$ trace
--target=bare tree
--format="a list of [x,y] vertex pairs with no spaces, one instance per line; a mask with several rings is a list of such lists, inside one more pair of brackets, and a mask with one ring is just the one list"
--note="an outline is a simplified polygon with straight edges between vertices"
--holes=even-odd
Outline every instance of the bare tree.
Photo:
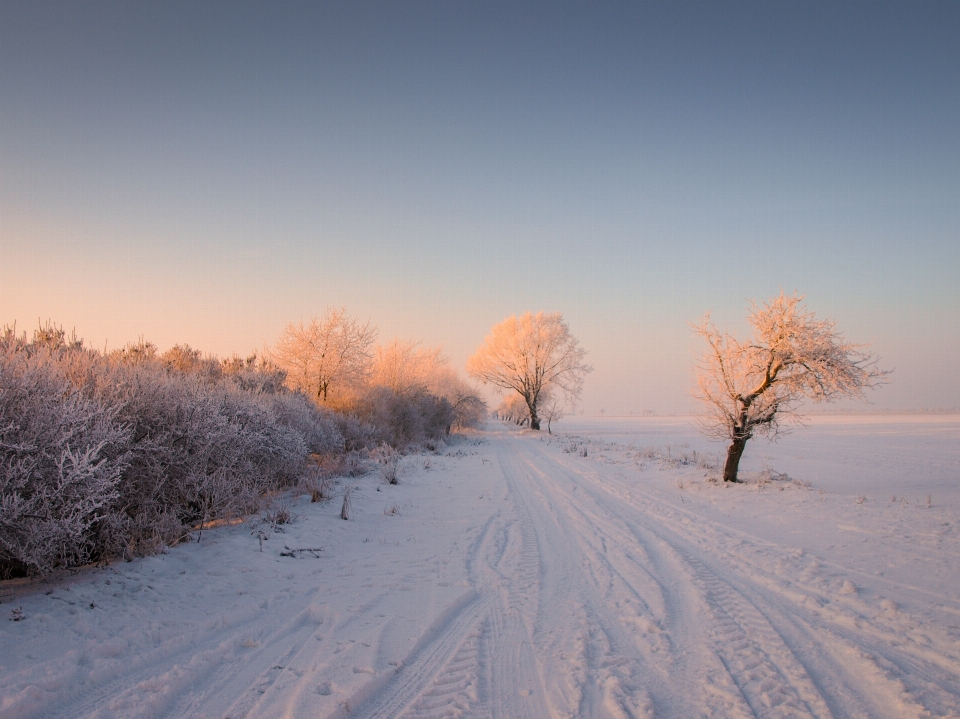
[[491,333],[466,365],[468,373],[481,381],[503,389],[516,391],[526,403],[530,414],[530,425],[532,429],[540,430],[539,406],[541,393],[548,384],[574,401],[581,392],[585,375],[593,368],[584,362],[586,352],[571,334],[560,313],[547,314],[540,312],[535,315],[528,312],[519,317],[511,316],[492,328]]
[[717,330],[707,316],[694,331],[710,345],[700,358],[696,397],[706,405],[706,412],[700,419],[701,429],[709,436],[730,441],[723,473],[724,481],[736,483],[739,463],[747,441],[756,435],[774,438],[780,434],[782,421],[798,418],[795,408],[805,398],[818,402],[847,397],[863,399],[865,389],[883,384],[888,372],[878,369],[874,358],[863,345],[846,342],[830,320],[820,320],[801,306],[802,297],[781,295],[759,307],[754,301],[748,319],[754,330],[752,341],[740,342],[733,335]]
[[565,415],[567,408],[565,399],[561,393],[554,392],[551,386],[547,386],[541,393],[539,405],[539,414],[542,419],[546,420],[548,427],[548,433],[552,434],[552,422],[561,420]]
[[330,308],[322,318],[313,318],[306,326],[303,322],[287,324],[270,355],[275,364],[287,372],[287,382],[292,388],[301,390],[322,402],[327,402],[331,390],[343,388],[349,389],[361,385],[369,374],[373,345],[378,331],[369,323],[363,324],[347,316],[345,308]]
[[460,380],[459,384],[448,394],[443,397],[452,404],[454,417],[454,426],[459,429],[476,426],[487,416],[487,406],[483,399],[465,382]]

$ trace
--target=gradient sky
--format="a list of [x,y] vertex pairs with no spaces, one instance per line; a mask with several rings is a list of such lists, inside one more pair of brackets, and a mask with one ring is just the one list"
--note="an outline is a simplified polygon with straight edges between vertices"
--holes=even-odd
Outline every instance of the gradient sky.
[[396,335],[443,347],[459,369],[496,321],[526,310],[562,311],[595,367],[581,405],[586,412],[686,411],[696,344],[688,325],[710,310],[719,325],[742,331],[749,299],[796,291],[854,340],[871,343],[886,368],[895,368],[892,384],[871,394],[878,408],[959,407],[960,389],[960,3],[401,3],[6,2],[0,2],[0,321],[30,330],[49,317],[98,346],[119,347],[142,336],[165,348],[181,342],[218,354],[246,353],[274,342],[284,324],[339,305],[379,326],[383,341]]

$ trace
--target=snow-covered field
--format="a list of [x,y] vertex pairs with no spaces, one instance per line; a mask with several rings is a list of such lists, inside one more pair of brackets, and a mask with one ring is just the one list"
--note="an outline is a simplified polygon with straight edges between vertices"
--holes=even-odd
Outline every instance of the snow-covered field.
[[340,501],[313,504],[305,497],[290,502],[296,521],[273,528],[253,521],[203,532],[202,540],[173,548],[166,554],[35,583],[0,582],[0,717],[677,717],[960,717],[960,416],[819,417],[774,445],[751,441],[743,464],[749,485],[722,486],[704,477],[722,447],[700,438],[688,418],[564,420],[555,436],[513,430],[496,422],[434,454],[405,457],[398,486],[384,484],[373,474],[352,481],[354,518],[339,519]]

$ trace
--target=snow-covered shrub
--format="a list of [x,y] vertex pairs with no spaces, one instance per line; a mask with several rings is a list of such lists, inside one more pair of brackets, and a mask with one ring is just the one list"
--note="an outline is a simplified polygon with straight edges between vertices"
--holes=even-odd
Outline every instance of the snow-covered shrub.
[[472,393],[465,395],[458,395],[446,398],[453,405],[454,419],[454,426],[459,429],[479,426],[487,416],[487,405],[482,399]]
[[355,400],[349,404],[344,403],[334,415],[334,421],[344,441],[344,446],[347,451],[352,452],[360,451],[376,447],[384,441],[382,429],[363,419],[353,412],[358,412],[362,404],[359,400]]
[[286,504],[280,503],[280,504],[266,511],[263,517],[264,521],[272,525],[275,533],[278,526],[291,523],[296,519],[290,509]]
[[277,394],[271,394],[262,398],[281,423],[299,432],[304,438],[308,450],[312,455],[339,454],[345,450],[345,441],[332,412],[321,408],[299,392],[284,392]]
[[143,342],[106,355],[83,347],[81,343],[48,325],[37,331],[32,342],[10,330],[0,336],[0,443],[0,574],[40,573],[104,557],[148,552],[163,544],[176,543],[196,524],[257,510],[262,494],[296,483],[302,474],[308,453],[343,455],[344,440],[329,412],[283,389],[276,370],[254,360],[220,362],[181,345],[159,357],[154,346]]
[[[142,517],[159,519],[172,512],[184,526],[224,516],[242,514],[256,509],[261,493],[294,482],[301,472],[307,451],[304,435],[281,423],[261,398],[227,383],[210,384],[201,376],[166,371],[160,363],[149,362],[104,362],[94,390],[95,396],[109,406],[117,407],[117,418],[131,429],[128,463],[120,489],[120,510],[131,519]],[[151,538],[136,535],[133,523],[128,523],[130,542],[137,547]],[[178,537],[163,537],[164,542],[174,542]]]
[[370,469],[368,461],[358,452],[352,452],[318,455],[312,455],[309,460],[316,465],[307,468],[308,477],[314,474],[319,477],[325,479],[344,476],[349,477],[358,477],[367,473]]
[[181,373],[198,375],[212,382],[218,382],[223,377],[223,368],[220,361],[214,357],[205,356],[198,350],[192,348],[187,344],[175,346],[159,357],[164,365]]
[[441,436],[448,432],[454,419],[453,409],[448,401],[426,392],[402,394],[386,387],[373,387],[355,399],[354,404],[345,410],[363,422],[376,428],[381,440],[395,447],[404,447],[410,444]]
[[325,476],[323,468],[318,465],[310,465],[302,477],[299,486],[300,491],[309,495],[312,503],[328,500],[332,497],[333,481],[329,476]]
[[47,572],[57,568],[82,564],[98,555],[97,536],[119,493],[119,484],[127,463],[125,448],[131,433],[116,420],[116,411],[82,395],[71,384],[57,360],[58,337],[44,332],[39,343],[27,344],[8,330],[0,342],[0,523],[0,577]]
[[[365,454],[380,447],[439,446],[452,425],[475,422],[486,409],[439,359],[439,350],[424,355],[434,358],[432,371],[411,376],[407,362],[396,375],[417,380],[391,386],[368,386],[338,395],[337,405],[323,406],[301,393],[284,388],[285,372],[256,356],[221,361],[182,344],[160,355],[155,345],[143,341],[107,354],[85,348],[81,342],[49,324],[36,330],[32,341],[11,331],[0,335],[0,497],[0,575],[40,573],[106,557],[146,553],[181,540],[195,526],[257,510],[263,496],[299,483],[318,499],[330,497],[332,477],[364,475],[371,465]],[[349,492],[345,512],[349,516]]]
[[269,361],[254,354],[244,359],[235,356],[221,362],[221,368],[224,376],[228,377],[239,387],[244,390],[260,394],[278,395],[284,392],[284,386],[287,376],[286,372]]
[[449,433],[455,418],[454,410],[451,404],[447,399],[430,394],[421,394],[416,400],[423,422],[420,428],[421,434],[417,439],[427,440],[440,438]]
[[227,379],[241,389],[257,394],[277,394],[283,392],[287,375],[285,371],[255,353],[245,358],[237,356],[221,360],[214,356],[204,354],[185,344],[176,346],[159,356],[160,361],[169,369],[185,374],[198,376],[210,383],[217,383]]
[[394,485],[398,484],[399,480],[399,463],[397,459],[389,461],[381,466],[381,473],[383,480],[389,484]]

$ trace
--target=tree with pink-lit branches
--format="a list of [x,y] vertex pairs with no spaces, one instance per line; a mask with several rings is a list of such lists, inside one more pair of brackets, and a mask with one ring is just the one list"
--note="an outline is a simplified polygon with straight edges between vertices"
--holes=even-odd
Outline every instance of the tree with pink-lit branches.
[[707,342],[708,348],[700,356],[695,397],[705,405],[706,411],[700,419],[701,428],[707,436],[730,441],[723,472],[724,481],[737,482],[739,464],[747,441],[755,436],[778,437],[785,421],[798,420],[797,407],[802,400],[831,401],[845,397],[863,399],[865,390],[884,384],[889,373],[877,367],[875,357],[867,351],[867,346],[846,341],[831,320],[820,320],[801,305],[803,296],[782,294],[761,306],[753,302],[749,320],[753,328],[753,338],[742,342],[731,334],[719,331],[707,317],[693,330]]
[[586,352],[572,334],[560,313],[527,313],[518,317],[512,316],[495,326],[477,351],[468,361],[467,368],[469,374],[484,383],[489,383],[500,389],[516,392],[524,401],[529,411],[531,429],[540,430],[540,412],[542,395],[547,387],[573,401],[579,397],[585,377],[593,368],[584,362]]
[[329,308],[324,317],[311,319],[310,323],[290,323],[284,329],[276,345],[270,352],[271,360],[287,373],[287,383],[291,388],[302,391],[319,402],[327,402],[331,393],[344,389],[353,389],[365,383],[369,375],[373,358],[373,346],[378,330],[368,322],[362,323],[348,316],[345,308]]

